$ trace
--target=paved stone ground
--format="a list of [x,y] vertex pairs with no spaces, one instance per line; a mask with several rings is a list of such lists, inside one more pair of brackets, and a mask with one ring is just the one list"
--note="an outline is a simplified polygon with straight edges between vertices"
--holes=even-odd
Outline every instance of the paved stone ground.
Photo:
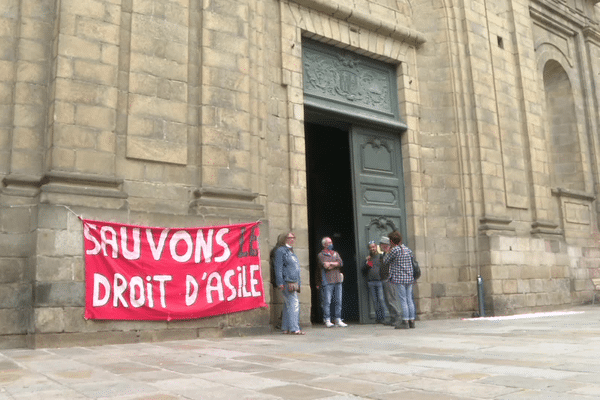
[[305,336],[273,334],[268,336],[54,349],[13,349],[0,351],[0,399],[149,399],[160,400],[183,399],[386,399],[447,400],[472,399],[539,400],[560,399],[588,400],[600,398],[600,306],[583,306],[558,313],[536,314],[507,319],[420,321],[414,330],[396,330],[384,326],[351,325],[347,328],[326,328],[318,326],[308,330]]

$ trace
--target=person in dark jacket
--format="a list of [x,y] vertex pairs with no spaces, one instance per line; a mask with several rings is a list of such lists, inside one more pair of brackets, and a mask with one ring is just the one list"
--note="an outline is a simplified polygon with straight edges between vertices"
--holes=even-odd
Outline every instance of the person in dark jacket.
[[285,237],[285,245],[278,247],[275,251],[274,264],[276,285],[282,292],[284,299],[284,303],[282,315],[282,333],[289,334],[303,335],[304,333],[300,328],[299,324],[300,306],[298,296],[301,285],[301,270],[299,261],[293,250],[293,246],[295,242],[295,235],[290,231]]
[[369,250],[369,254],[366,258],[362,271],[368,286],[370,295],[375,311],[377,323],[384,323],[389,317],[389,312],[385,302],[382,282],[380,274],[380,270],[382,259],[375,241],[370,241],[368,245]]

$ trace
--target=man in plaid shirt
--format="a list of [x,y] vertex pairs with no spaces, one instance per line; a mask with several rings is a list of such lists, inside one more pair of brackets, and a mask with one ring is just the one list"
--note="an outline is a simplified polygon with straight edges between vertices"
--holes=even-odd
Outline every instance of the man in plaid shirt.
[[397,230],[388,235],[392,246],[389,251],[383,258],[383,265],[389,265],[390,275],[390,282],[396,285],[402,310],[402,322],[395,326],[396,329],[406,329],[415,327],[416,310],[413,299],[413,284],[414,280],[413,276],[412,259],[412,251],[407,247],[402,244],[402,235]]

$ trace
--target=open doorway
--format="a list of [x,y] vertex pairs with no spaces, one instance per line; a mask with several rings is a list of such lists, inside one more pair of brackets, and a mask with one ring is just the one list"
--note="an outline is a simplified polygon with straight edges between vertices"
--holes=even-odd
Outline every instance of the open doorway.
[[351,157],[349,139],[349,130],[345,128],[305,122],[308,222],[311,296],[311,323],[322,323],[322,311],[318,286],[320,286],[316,254],[322,249],[321,240],[325,235],[332,238],[335,250],[339,253],[344,263],[343,271],[344,275],[342,309],[342,318],[346,321],[359,322],[359,303],[357,267],[356,263],[355,234],[353,202]]

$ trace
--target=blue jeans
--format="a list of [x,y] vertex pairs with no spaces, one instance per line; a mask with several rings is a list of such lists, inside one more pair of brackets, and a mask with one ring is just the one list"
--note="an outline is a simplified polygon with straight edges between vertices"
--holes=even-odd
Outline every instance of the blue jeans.
[[328,284],[322,286],[322,294],[323,316],[324,320],[331,320],[331,305],[333,299],[334,307],[333,319],[341,319],[342,301],[342,282],[338,283]]
[[381,281],[368,281],[367,283],[369,288],[370,294],[372,300],[376,315],[376,319],[379,321],[389,317],[389,313],[384,297],[383,287]]
[[402,319],[406,321],[407,320],[416,320],[416,311],[413,299],[413,284],[396,284],[402,310]]
[[298,293],[295,291],[291,292],[287,290],[287,285],[285,285],[283,292],[284,301],[282,315],[282,325],[281,327],[282,331],[286,331],[295,332],[300,330],[299,323],[300,306],[298,297]]

